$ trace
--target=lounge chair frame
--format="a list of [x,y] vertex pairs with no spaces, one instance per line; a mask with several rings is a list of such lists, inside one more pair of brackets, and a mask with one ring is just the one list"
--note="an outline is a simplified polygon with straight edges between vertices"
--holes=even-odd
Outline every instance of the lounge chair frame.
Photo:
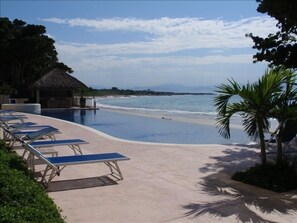
[[[88,162],[72,163],[72,162],[60,164],[54,164],[55,168],[52,167],[52,165],[47,165],[42,176],[41,182],[47,187],[48,187],[50,183],[55,177],[55,176],[59,176],[61,171],[67,166],[70,165],[75,165],[91,163],[98,163],[102,162],[107,166],[109,167],[111,177],[112,176],[118,180],[123,180],[123,176],[120,168],[117,162],[118,161],[122,160],[126,160],[126,158],[119,158],[113,157],[115,158],[105,159],[100,159],[92,160]],[[99,154],[102,155],[108,155],[113,156],[122,155],[118,153],[106,153],[104,154]],[[98,154],[91,154],[94,155],[100,155]],[[58,157],[52,157],[55,158],[60,158]],[[82,155],[85,156],[87,155]]]
[[66,146],[66,145],[72,149],[75,155],[82,154],[83,154],[81,149],[80,146],[80,145],[84,144],[88,144],[89,143],[85,141],[80,139],[65,139],[63,140],[55,140],[39,141],[35,141],[30,143],[33,147],[37,148],[41,148],[59,146]]
[[25,149],[30,153],[29,166],[35,172],[35,157],[41,160],[46,166],[41,178],[41,181],[45,187],[48,187],[52,181],[55,177],[60,175],[61,171],[67,166],[72,165],[84,164],[99,163],[103,163],[109,167],[112,176],[119,180],[123,180],[123,176],[119,166],[117,162],[120,161],[128,160],[131,159],[119,153],[104,153],[98,154],[76,155],[69,156],[51,157],[46,157],[38,151],[31,145],[23,141],[22,143]]
[[8,141],[9,146],[11,146],[12,147],[16,141],[24,140],[28,140],[29,142],[30,143],[34,141],[44,137],[48,138],[52,140],[56,140],[55,135],[56,134],[60,133],[58,129],[54,128],[54,127],[49,126],[35,131],[10,131],[9,129],[5,128],[3,128],[4,132],[5,140]]

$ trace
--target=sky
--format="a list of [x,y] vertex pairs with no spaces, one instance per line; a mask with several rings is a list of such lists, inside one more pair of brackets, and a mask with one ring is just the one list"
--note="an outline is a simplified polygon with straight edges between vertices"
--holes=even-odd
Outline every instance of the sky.
[[87,1],[51,1],[41,0],[30,1],[0,0],[0,17],[7,17],[11,20],[20,19],[29,24],[36,24],[45,26],[49,37],[54,38],[59,60],[73,69],[72,75],[90,87],[99,88],[107,88],[116,87],[123,89],[147,88],[152,86],[167,85],[194,87],[216,86],[227,81],[232,78],[242,84],[256,81],[267,69],[267,62],[253,63],[253,56],[257,51],[252,49],[253,43],[251,39],[244,36],[249,33],[263,37],[276,32],[276,22],[273,18],[257,12],[258,3],[254,0],[212,0],[172,1],[166,0],[144,1],[140,0],[128,1],[103,1],[99,0]]

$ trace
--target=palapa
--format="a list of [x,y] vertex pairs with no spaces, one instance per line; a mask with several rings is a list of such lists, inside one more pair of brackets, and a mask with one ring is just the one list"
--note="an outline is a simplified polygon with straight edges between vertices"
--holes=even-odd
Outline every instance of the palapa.
[[74,90],[77,90],[87,88],[87,86],[83,83],[63,70],[56,68],[46,74],[33,83],[29,88],[35,91],[36,102],[41,104],[41,108],[65,108],[73,106],[74,95],[73,94]]
[[33,83],[30,87],[30,88],[35,89],[73,89],[86,88],[87,86],[83,83],[74,77],[64,71],[60,69],[56,68],[46,74]]

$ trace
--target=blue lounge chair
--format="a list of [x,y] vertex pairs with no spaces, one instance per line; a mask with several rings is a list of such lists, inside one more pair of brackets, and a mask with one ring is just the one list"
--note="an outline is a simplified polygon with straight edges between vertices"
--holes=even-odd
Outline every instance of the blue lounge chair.
[[3,122],[7,123],[11,121],[20,121],[21,123],[25,121],[23,120],[27,118],[28,117],[21,115],[2,115],[0,116],[0,120],[1,124]]
[[[59,152],[52,147],[56,146],[64,146],[66,145],[70,147],[74,152],[74,154],[82,154],[82,152],[80,146],[82,144],[87,144],[89,143],[85,141],[80,139],[72,139],[56,140],[54,135],[58,132],[58,129],[54,128],[55,127],[48,126],[48,127],[36,131],[32,131],[26,132],[27,131],[18,132],[15,134],[16,140],[22,139],[27,141],[32,145],[40,152],[44,154],[50,154],[53,156],[57,156]],[[38,140],[45,137],[52,139],[50,140]],[[23,154],[24,158],[26,154],[26,149]],[[19,136],[22,135],[21,137]]]
[[18,123],[5,126],[5,127],[15,129],[26,127],[34,125],[36,125],[36,123],[30,122],[26,122],[22,123]]
[[5,133],[4,135],[6,140],[7,140],[11,143],[8,144],[11,146],[13,146],[16,141],[20,141],[20,139],[29,141],[29,143],[44,137],[51,138],[49,139],[55,140],[55,134],[59,133],[59,130],[56,128],[50,126],[45,128],[44,128],[34,131],[12,131],[6,128],[3,128],[3,129]]
[[35,141],[43,137],[47,137],[53,140],[55,140],[55,134],[60,133],[60,131],[56,128],[51,126],[47,126],[47,127],[37,130],[29,131],[14,131],[13,134],[17,139],[20,138],[24,140],[27,140],[31,142]]
[[35,141],[30,143],[33,147],[38,148],[50,147],[59,146],[63,146],[67,145],[68,146],[74,151],[75,155],[79,154],[83,154],[82,153],[80,146],[82,144],[87,144],[89,143],[85,141],[80,139],[66,139],[62,140],[56,140],[52,141],[52,140]]
[[35,171],[35,163],[34,165],[35,155],[43,164],[47,164],[40,181],[44,184],[47,188],[55,176],[59,176],[61,172],[66,166],[73,165],[83,164],[98,163],[102,163],[106,164],[109,168],[112,176],[119,180],[123,180],[123,176],[121,171],[117,162],[120,161],[128,160],[131,159],[119,153],[105,153],[99,154],[77,155],[68,156],[52,157],[46,157],[32,146],[24,141],[22,141],[22,144],[27,151],[31,154],[29,162],[29,166]]
[[0,115],[11,115],[16,112],[13,110],[0,110]]
[[49,125],[36,125],[36,123],[30,122],[25,122],[23,123],[19,123],[11,125],[8,125],[7,128],[9,128],[13,130],[33,130],[40,129],[48,127],[52,127]]
[[3,128],[5,128],[10,131],[15,131],[20,129],[24,129],[24,128],[34,125],[34,127],[36,123],[31,122],[15,123],[11,124],[7,122],[4,122],[0,121],[0,126]]

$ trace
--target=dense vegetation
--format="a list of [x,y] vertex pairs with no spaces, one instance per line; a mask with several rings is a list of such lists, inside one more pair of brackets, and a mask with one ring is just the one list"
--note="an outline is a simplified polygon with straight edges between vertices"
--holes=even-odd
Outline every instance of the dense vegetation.
[[201,95],[212,94],[210,93],[181,93],[169,92],[165,92],[153,91],[149,89],[147,90],[137,90],[123,89],[119,89],[115,87],[114,87],[110,89],[94,89],[92,88],[84,89],[83,92],[79,91],[76,92],[76,95],[93,96],[130,96],[134,95],[138,96],[149,95],[155,96],[170,95]]
[[[59,68],[71,73],[73,70],[66,65],[58,61],[58,54],[55,48],[53,39],[46,34],[46,27],[39,25],[26,24],[24,21],[16,19],[12,22],[7,18],[0,17],[0,90],[4,90],[8,91],[2,93],[16,93],[20,94],[25,93],[28,86],[33,82],[48,72],[55,68]],[[14,88],[16,92],[12,92]],[[2,86],[6,86],[4,89]]]
[[31,172],[27,168],[26,164],[23,159],[14,152],[12,152],[8,149],[3,141],[0,141],[0,218],[0,222],[12,223],[21,222],[27,222],[36,223],[43,222],[47,223],[56,222],[54,223],[64,222],[57,207],[51,198],[50,199],[43,189],[34,179]]
[[277,163],[269,162],[265,165],[257,165],[252,167],[245,171],[236,172],[232,177],[232,179],[263,188],[277,192],[284,192],[292,190],[297,189],[297,167],[296,158],[289,159],[285,158],[282,163]]

